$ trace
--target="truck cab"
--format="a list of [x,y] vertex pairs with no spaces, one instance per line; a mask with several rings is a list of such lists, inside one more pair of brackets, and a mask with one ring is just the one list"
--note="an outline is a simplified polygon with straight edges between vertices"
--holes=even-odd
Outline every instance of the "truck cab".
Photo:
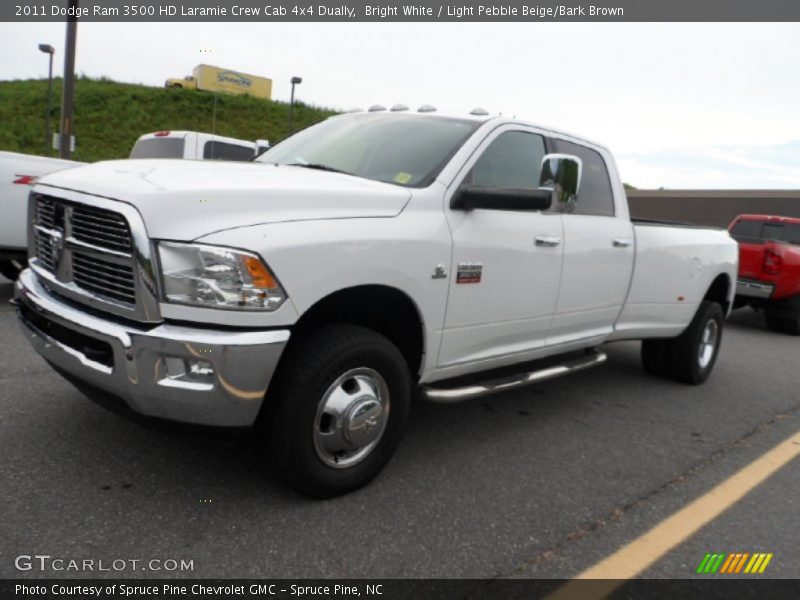
[[197,81],[195,77],[190,75],[183,78],[170,78],[165,81],[165,87],[168,88],[197,89]]
[[207,160],[250,161],[256,156],[257,148],[256,143],[248,141],[206,133],[187,131],[158,131],[141,136],[134,145],[130,155],[130,159],[148,159],[159,158],[174,159]]

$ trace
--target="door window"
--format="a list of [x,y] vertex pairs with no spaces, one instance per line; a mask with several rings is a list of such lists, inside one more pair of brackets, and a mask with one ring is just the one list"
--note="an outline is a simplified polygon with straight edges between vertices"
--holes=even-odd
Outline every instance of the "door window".
[[537,134],[519,131],[509,131],[499,135],[486,149],[471,169],[465,183],[481,187],[516,188],[538,188],[540,176],[542,160],[546,152],[543,137]]
[[570,142],[558,139],[554,139],[555,152],[577,156],[582,162],[582,172],[580,188],[574,209],[570,214],[609,216],[614,216],[614,204],[609,174],[604,160],[600,154],[593,149]]

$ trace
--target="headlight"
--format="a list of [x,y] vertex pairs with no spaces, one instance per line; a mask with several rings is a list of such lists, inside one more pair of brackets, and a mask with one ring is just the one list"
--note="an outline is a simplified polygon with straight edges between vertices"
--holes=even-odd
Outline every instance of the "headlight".
[[196,244],[184,244],[161,241],[158,245],[163,287],[163,299],[169,302],[220,308],[252,310],[276,310],[287,296],[268,268],[257,255],[234,249]]

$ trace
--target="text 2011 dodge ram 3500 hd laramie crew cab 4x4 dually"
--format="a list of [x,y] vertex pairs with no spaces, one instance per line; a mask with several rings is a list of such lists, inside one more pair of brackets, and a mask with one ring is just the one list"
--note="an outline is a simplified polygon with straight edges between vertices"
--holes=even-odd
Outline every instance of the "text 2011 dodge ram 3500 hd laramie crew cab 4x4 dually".
[[45,176],[32,190],[30,206],[30,267],[18,278],[16,294],[21,324],[37,351],[68,379],[97,400],[117,399],[136,413],[178,421],[219,426],[257,426],[272,462],[290,484],[312,496],[330,496],[362,486],[380,471],[399,444],[413,395],[450,403],[598,364],[606,358],[599,346],[614,340],[644,339],[642,357],[647,371],[695,384],[706,379],[714,365],[736,282],[737,247],[727,231],[630,222],[623,186],[607,149],[582,139],[510,119],[476,114],[461,118],[424,113],[370,112],[333,117],[274,146],[254,163],[207,164],[176,161],[123,161],[102,163]]

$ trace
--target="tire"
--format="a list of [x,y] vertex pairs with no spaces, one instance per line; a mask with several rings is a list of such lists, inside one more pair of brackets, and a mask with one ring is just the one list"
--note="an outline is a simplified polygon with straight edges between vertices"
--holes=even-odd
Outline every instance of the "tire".
[[644,370],[649,374],[658,377],[665,377],[669,375],[669,365],[668,356],[671,340],[665,339],[642,340],[641,353],[641,359]]
[[0,272],[4,277],[12,282],[16,280],[23,269],[27,266],[25,261],[13,260],[0,260]]
[[276,377],[267,394],[258,427],[271,464],[288,485],[313,498],[329,498],[356,490],[371,481],[385,466],[399,445],[409,414],[412,386],[406,361],[395,345],[383,336],[369,329],[352,325],[332,325],[295,339],[281,360]]
[[721,306],[715,302],[704,300],[700,305],[692,321],[685,331],[670,343],[668,355],[669,370],[672,377],[677,380],[688,384],[697,385],[704,382],[708,377],[713,369],[718,355],[721,342],[724,319],[724,315]]

